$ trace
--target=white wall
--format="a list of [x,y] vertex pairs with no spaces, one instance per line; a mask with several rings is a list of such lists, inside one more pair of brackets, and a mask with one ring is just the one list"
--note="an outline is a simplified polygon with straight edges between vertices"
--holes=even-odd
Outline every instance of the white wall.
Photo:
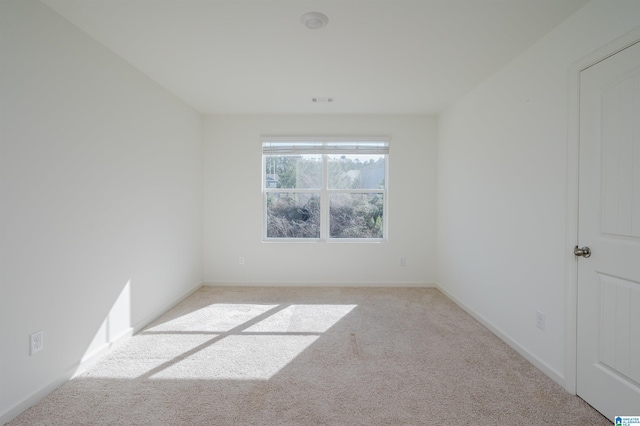
[[[573,248],[566,245],[567,179],[567,146],[570,68],[575,62],[640,24],[640,1],[603,0],[591,2],[512,62],[441,114],[439,118],[438,157],[438,283],[442,288],[509,341],[531,356],[540,367],[561,384],[564,380],[566,252]],[[546,332],[535,328],[535,310],[546,312]]]
[[[150,319],[201,283],[202,179],[201,159],[202,119],[200,115],[39,2],[31,0],[1,0],[0,5],[0,58],[2,66],[0,81],[1,134],[0,163],[0,424],[73,373],[82,357]],[[38,330],[44,331],[44,351],[29,357],[28,335]]]
[[[204,143],[204,280],[212,284],[339,285],[422,285],[435,283],[435,191],[436,163],[435,139],[436,131],[435,118],[395,116],[325,116],[211,116],[205,118]],[[262,242],[261,135],[284,136],[330,136],[383,135],[390,136],[389,176],[388,243],[302,243]],[[400,267],[400,257],[406,257],[406,266]],[[245,257],[245,265],[239,265],[239,256]]]

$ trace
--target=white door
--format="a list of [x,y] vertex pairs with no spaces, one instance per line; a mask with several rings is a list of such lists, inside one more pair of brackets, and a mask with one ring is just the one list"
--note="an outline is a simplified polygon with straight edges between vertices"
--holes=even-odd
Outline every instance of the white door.
[[580,72],[580,117],[579,244],[591,248],[591,257],[578,257],[577,380],[577,394],[611,420],[616,416],[640,416],[640,42]]

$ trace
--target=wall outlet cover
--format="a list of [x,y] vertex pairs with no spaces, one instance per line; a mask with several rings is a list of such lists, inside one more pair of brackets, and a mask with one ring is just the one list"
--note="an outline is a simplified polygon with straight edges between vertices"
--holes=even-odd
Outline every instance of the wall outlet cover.
[[30,355],[34,355],[34,354],[43,350],[43,334],[42,330],[40,330],[30,335]]
[[542,330],[545,330],[546,324],[546,315],[545,313],[540,311],[536,311],[536,327]]

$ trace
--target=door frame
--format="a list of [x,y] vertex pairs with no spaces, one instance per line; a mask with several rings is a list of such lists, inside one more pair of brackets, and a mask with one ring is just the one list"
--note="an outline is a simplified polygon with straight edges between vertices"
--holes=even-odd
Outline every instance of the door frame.
[[565,266],[566,275],[565,296],[565,369],[564,378],[566,391],[575,395],[577,391],[577,310],[578,270],[577,258],[573,253],[573,249],[576,244],[585,245],[589,242],[578,241],[579,187],[579,156],[580,140],[579,136],[580,120],[580,73],[586,69],[598,63],[635,44],[640,42],[640,26],[572,64],[569,72],[568,125],[567,202]]

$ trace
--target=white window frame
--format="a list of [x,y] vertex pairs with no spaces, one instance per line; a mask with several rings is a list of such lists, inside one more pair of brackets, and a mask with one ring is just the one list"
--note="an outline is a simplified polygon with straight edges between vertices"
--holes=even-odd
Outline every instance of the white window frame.
[[[262,219],[263,225],[262,238],[263,242],[288,242],[369,243],[378,243],[388,241],[388,222],[389,210],[388,206],[389,182],[389,154],[390,138],[385,136],[360,137],[286,137],[261,136],[262,153],[261,158],[262,168],[261,188],[262,194]],[[267,237],[267,194],[272,192],[305,193],[319,193],[321,206],[320,217],[320,238],[279,238]],[[329,196],[334,193],[373,194],[383,193],[383,238],[331,238],[329,226],[330,215]],[[328,189],[328,154],[385,154],[385,170],[384,180],[385,184],[383,189]],[[267,188],[266,183],[265,156],[275,152],[284,155],[304,152],[310,154],[322,154],[322,185],[320,189],[297,188]],[[294,147],[289,151],[284,148],[278,151],[268,151],[270,143],[284,143],[304,145],[308,143],[308,147]]]

